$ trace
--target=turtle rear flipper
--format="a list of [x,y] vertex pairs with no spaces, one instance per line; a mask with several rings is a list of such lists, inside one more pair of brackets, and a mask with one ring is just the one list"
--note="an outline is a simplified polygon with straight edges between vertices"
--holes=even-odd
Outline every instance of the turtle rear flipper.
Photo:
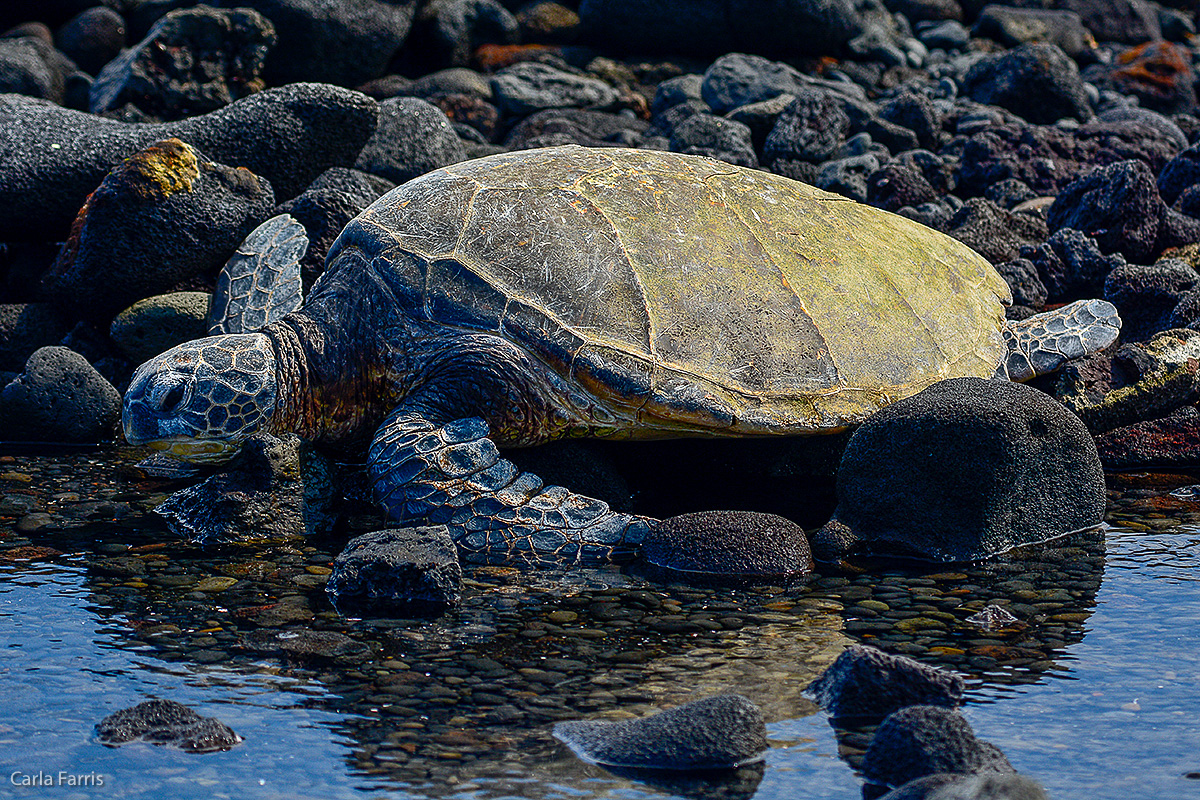
[[1077,301],[1057,309],[1034,315],[1024,320],[1008,322],[1003,329],[1003,335],[1009,351],[997,370],[997,377],[1018,381],[1022,381],[1058,370],[1066,361],[1101,351],[1115,341],[1120,331],[1121,322],[1116,309],[1110,302],[1094,299]]
[[250,233],[222,269],[219,274],[208,317],[209,335],[254,332],[296,310],[301,304],[301,279],[300,262],[309,246],[305,228],[289,215],[283,214],[267,220]]
[[392,413],[378,430],[370,448],[368,462],[376,498],[390,519],[447,525],[463,559],[473,563],[512,563],[569,565],[596,565],[630,560],[649,527],[650,519],[612,511],[606,503],[571,492],[560,486],[547,486],[533,473],[520,473],[512,463],[501,457],[483,418],[459,418],[441,426],[403,407]]

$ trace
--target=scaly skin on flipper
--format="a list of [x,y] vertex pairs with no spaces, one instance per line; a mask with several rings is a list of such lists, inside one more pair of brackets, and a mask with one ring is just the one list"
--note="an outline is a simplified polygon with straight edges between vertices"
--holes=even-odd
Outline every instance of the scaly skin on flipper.
[[1018,381],[1023,381],[1058,370],[1066,361],[1103,350],[1116,340],[1120,330],[1121,322],[1115,307],[1106,301],[1093,299],[1077,301],[1057,309],[1041,313],[1020,321],[1010,321],[1004,326],[1003,333],[1008,350],[1006,357],[997,368],[997,377]]
[[309,246],[305,228],[289,215],[284,214],[267,220],[249,234],[220,272],[209,312],[209,335],[247,333],[256,331],[296,310],[301,305],[301,279],[300,262]]

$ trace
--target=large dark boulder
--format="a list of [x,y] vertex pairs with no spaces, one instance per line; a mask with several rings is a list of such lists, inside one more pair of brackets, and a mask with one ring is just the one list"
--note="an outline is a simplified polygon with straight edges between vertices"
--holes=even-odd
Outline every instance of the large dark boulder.
[[963,79],[963,87],[966,94],[978,102],[1002,107],[1033,123],[1050,124],[1061,118],[1073,118],[1084,122],[1093,116],[1079,71],[1074,61],[1056,45],[1042,43],[1022,45],[1000,55],[985,58],[973,66]]
[[63,241],[87,196],[115,166],[144,147],[167,138],[179,138],[208,155],[212,160],[235,167],[244,167],[269,180],[279,203],[297,195],[330,166],[350,167],[377,124],[378,103],[364,94],[328,85],[294,84],[253,94],[214,112],[173,123],[126,124],[17,95],[0,96],[0,209],[0,241]]
[[816,558],[833,562],[857,550],[950,562],[985,559],[1020,545],[1042,541],[1102,523],[1105,500],[1103,474],[1094,444],[1082,422],[1059,403],[1035,389],[1006,381],[959,377],[938,383],[871,416],[852,436],[843,455],[837,482],[838,505],[832,520],[813,537]]
[[106,322],[133,302],[160,293],[197,274],[216,273],[252,229],[267,218],[275,202],[271,186],[249,170],[218,164],[179,139],[167,139],[137,152],[117,166],[89,196],[44,284],[48,295],[80,317]]
[[120,414],[121,398],[115,388],[81,355],[65,347],[48,345],[35,351],[26,362],[24,372],[0,391],[0,439],[6,440],[81,443],[93,443],[110,439]]

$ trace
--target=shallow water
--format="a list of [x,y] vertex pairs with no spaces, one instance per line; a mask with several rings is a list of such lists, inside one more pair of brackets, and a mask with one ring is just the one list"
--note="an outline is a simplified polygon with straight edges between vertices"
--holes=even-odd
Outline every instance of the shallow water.
[[[835,730],[801,691],[850,641],[866,641],[962,672],[970,688],[965,714],[975,729],[1057,798],[1200,797],[1200,726],[1200,581],[1200,503],[1169,496],[1187,477],[1114,477],[1108,528],[1022,551],[981,567],[864,567],[860,574],[822,574],[798,586],[716,591],[652,584],[614,569],[561,574],[483,568],[469,572],[463,608],[438,620],[344,620],[326,603],[322,583],[341,540],[239,546],[203,551],[176,541],[146,509],[172,487],[140,481],[125,453],[0,458],[0,672],[5,700],[0,709],[0,795],[71,797],[283,797],[629,798],[654,797],[859,798],[861,782],[852,769],[868,733]],[[620,718],[726,691],[746,693],[765,709],[772,746],[761,767],[744,769],[723,784],[640,780],[581,763],[548,735],[555,720],[597,716]],[[104,716],[152,697],[170,698],[223,721],[246,739],[228,752],[194,755],[141,743],[112,749],[96,742],[94,726]],[[298,643],[313,629],[345,635],[354,647],[265,650],[254,636],[276,630]],[[989,603],[1004,605],[1024,624],[988,634],[964,621]]]

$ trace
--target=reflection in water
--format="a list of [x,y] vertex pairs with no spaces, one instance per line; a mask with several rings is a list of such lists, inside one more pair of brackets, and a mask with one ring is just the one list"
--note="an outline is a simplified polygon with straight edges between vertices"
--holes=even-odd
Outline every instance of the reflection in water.
[[[463,608],[438,620],[345,620],[331,610],[322,588],[341,539],[200,551],[169,536],[146,509],[167,486],[135,481],[114,456],[101,462],[87,458],[23,459],[4,468],[31,478],[0,483],[0,558],[17,559],[21,548],[50,546],[66,554],[36,567],[9,567],[21,576],[42,569],[52,579],[72,572],[87,636],[72,644],[74,662],[58,651],[30,649],[49,689],[74,695],[75,712],[51,742],[62,763],[105,712],[145,697],[186,693],[231,705],[197,710],[230,723],[255,748],[277,748],[262,779],[327,798],[387,787],[409,796],[504,797],[708,796],[849,797],[858,791],[853,774],[837,760],[833,733],[802,690],[852,640],[960,671],[970,684],[968,716],[980,737],[999,743],[1020,770],[1044,782],[1077,780],[1032,745],[1048,722],[1022,720],[1000,736],[986,726],[1029,698],[1069,715],[1052,698],[1086,671],[1080,660],[1094,641],[1119,637],[1166,640],[1173,626],[1164,610],[1189,604],[1129,586],[1130,578],[1152,573],[1173,590],[1194,586],[1194,552],[1178,545],[1196,534],[1165,533],[1160,546],[1140,548],[1109,532],[1122,546],[1106,560],[1105,532],[1084,533],[982,565],[858,564],[853,572],[819,574],[795,586],[723,591],[654,585],[612,569],[554,575],[484,567],[468,572]],[[668,785],[664,776],[621,776],[579,762],[548,735],[553,721],[584,717],[625,718],[726,691],[745,694],[763,707],[773,743],[764,772],[740,774],[728,782]],[[1155,492],[1118,509],[1117,523],[1171,526],[1200,507]],[[320,631],[301,648],[255,650],[255,632]],[[1160,656],[1146,647],[1119,663],[1127,674],[1152,673]],[[993,605],[1020,620],[988,631],[968,620]],[[838,731],[842,756],[854,765],[870,731]],[[1196,676],[1179,666],[1165,685],[1193,692]],[[313,778],[331,756],[344,762],[344,775],[324,781]],[[95,694],[131,679],[110,710]],[[206,774],[219,783],[231,764],[205,760]],[[1159,708],[1143,694],[1141,709]],[[1117,659],[1113,648],[1094,657]]]

